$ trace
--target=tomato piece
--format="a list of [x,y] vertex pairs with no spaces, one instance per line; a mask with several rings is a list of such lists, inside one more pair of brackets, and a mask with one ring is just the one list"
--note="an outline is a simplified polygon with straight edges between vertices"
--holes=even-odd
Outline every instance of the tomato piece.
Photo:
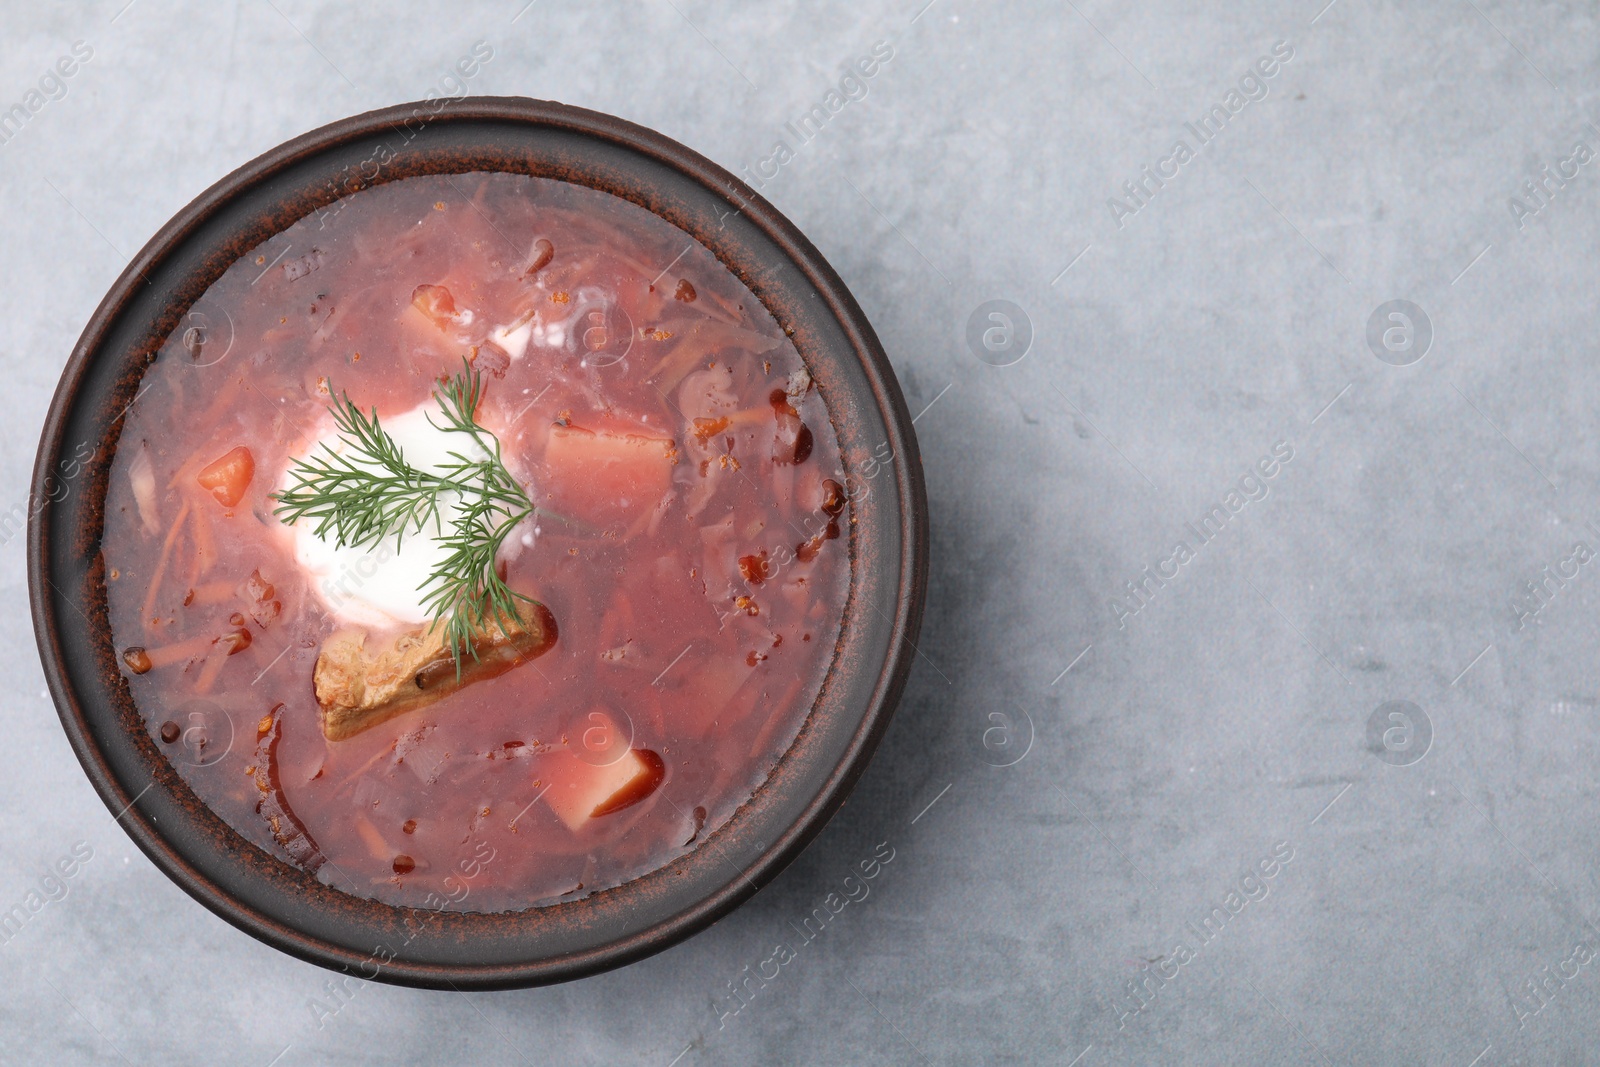
[[226,507],[236,506],[243,498],[253,478],[255,466],[253,456],[247,447],[239,446],[213,461],[200,471],[197,476],[198,484],[212,493],[216,500]]
[[624,432],[597,431],[573,426],[552,425],[543,459],[547,469],[548,504],[553,511],[601,526],[631,522],[660,500],[670,487],[676,450],[673,440]]

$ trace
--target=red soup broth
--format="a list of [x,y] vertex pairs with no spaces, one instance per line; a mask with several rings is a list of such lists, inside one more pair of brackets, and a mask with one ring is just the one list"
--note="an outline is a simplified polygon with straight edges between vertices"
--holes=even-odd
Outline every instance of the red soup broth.
[[[149,367],[116,449],[104,536],[112,631],[132,696],[157,744],[201,799],[245,838],[346,892],[395,904],[477,911],[518,910],[615,886],[683,855],[736,812],[793,742],[833,657],[850,576],[850,516],[838,443],[826,408],[792,343],[761,302],[704,247],[657,215],[598,190],[505,173],[408,178],[356,193],[289,227],[231,266],[198,302]],[[499,438],[506,464],[541,511],[510,535],[499,561],[508,585],[544,604],[560,636],[546,654],[339,742],[324,738],[312,677],[322,642],[349,623],[336,610],[365,580],[360,566],[315,577],[296,561],[293,532],[274,514],[289,466],[333,433],[328,404],[340,393],[386,419],[428,404],[439,380],[461,371],[466,358],[484,382],[477,418]],[[553,797],[624,759],[649,770],[601,814],[563,810]]]

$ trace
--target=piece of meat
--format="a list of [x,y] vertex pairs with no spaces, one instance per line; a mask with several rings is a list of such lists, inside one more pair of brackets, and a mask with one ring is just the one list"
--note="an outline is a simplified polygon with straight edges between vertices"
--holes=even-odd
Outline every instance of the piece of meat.
[[364,629],[338,631],[324,642],[315,666],[314,683],[323,733],[329,741],[342,741],[391,718],[431,704],[469,684],[496,676],[546,652],[558,638],[554,618],[542,604],[519,604],[520,626],[513,622],[509,633],[496,621],[490,621],[475,643],[476,658],[465,656],[459,673],[446,643],[444,625],[424,625],[375,642]]

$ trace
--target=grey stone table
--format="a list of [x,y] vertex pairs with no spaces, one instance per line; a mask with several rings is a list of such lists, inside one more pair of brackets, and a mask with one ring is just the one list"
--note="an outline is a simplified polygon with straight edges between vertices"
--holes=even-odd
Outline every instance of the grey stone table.
[[[1600,457],[1595,244],[1600,225],[1600,41],[1593,4],[1475,0],[978,4],[975,0],[431,4],[376,21],[319,0],[103,1],[80,10],[9,2],[0,53],[0,126],[0,374],[0,634],[6,694],[0,764],[0,911],[50,887],[52,898],[0,944],[0,1059],[8,1063],[624,1063],[1489,1064],[1594,1062],[1599,1002]],[[877,758],[846,809],[779,880],[710,931],[640,964],[556,989],[469,995],[351,986],[254,942],[193,903],[135,850],[85,782],[46,697],[27,616],[20,516],[42,416],[71,343],[129,254],[208,183],[282,140],[330,120],[435,91],[558,98],[646,123],[747,175],[818,244],[856,292],[884,340],[915,412],[933,511],[929,613],[908,694]],[[795,928],[880,847],[893,861],[809,943]],[[729,997],[782,943],[799,945],[770,981]],[[469,80],[452,69],[481,40],[494,54]],[[875,47],[888,56],[869,79],[849,72]],[[61,858],[73,876],[42,886]]]

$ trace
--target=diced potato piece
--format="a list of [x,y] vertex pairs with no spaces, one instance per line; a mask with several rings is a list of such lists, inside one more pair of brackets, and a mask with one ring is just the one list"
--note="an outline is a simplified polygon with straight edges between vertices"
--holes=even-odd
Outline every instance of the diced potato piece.
[[555,425],[549,431],[544,458],[548,474],[548,506],[558,514],[569,515],[600,526],[633,522],[648,508],[656,504],[670,487],[676,449],[673,440],[634,433]]
[[641,801],[653,793],[664,777],[665,768],[660,756],[648,750],[631,749],[619,759],[606,765],[594,765],[567,751],[556,752],[545,761],[539,773],[550,782],[543,797],[554,812],[570,830],[579,831],[588,821],[623,809]]

